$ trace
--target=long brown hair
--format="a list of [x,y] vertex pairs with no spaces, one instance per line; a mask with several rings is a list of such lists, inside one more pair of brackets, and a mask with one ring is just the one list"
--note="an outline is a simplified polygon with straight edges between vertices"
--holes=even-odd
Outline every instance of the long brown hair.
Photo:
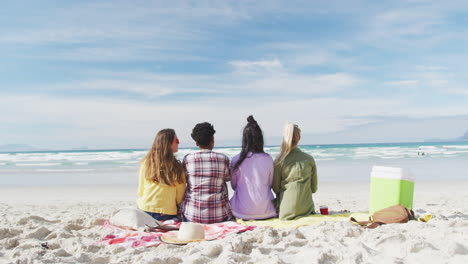
[[171,185],[172,186],[178,183],[185,183],[185,171],[181,162],[176,159],[172,150],[172,144],[176,136],[174,129],[163,129],[156,134],[152,147],[142,161],[142,164],[145,168],[144,173],[145,173],[144,177],[149,181],[159,184]]
[[297,145],[301,137],[301,131],[299,127],[295,124],[291,123],[287,123],[284,129],[283,134],[283,138],[280,153],[276,158],[275,160],[275,164],[280,165],[284,162],[284,159],[288,156],[291,151],[293,147]]

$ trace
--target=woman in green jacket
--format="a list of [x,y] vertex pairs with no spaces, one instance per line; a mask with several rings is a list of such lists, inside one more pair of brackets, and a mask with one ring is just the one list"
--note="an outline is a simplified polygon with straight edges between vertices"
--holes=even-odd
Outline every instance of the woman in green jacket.
[[274,176],[272,188],[276,194],[276,204],[278,211],[280,220],[291,220],[297,217],[308,215],[314,213],[314,205],[312,197],[312,193],[317,192],[317,174],[316,165],[313,157],[308,154],[301,151],[297,146],[301,136],[301,131],[298,126],[292,123],[288,123],[284,129],[283,140],[281,147],[281,152],[275,160]]

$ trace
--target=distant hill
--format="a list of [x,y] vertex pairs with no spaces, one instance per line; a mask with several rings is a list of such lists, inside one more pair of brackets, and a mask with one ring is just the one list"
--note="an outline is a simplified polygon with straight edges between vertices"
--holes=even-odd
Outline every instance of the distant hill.
[[8,152],[25,151],[34,151],[38,149],[26,144],[6,144],[4,145],[0,145],[0,152]]
[[464,141],[468,141],[468,131],[466,131],[464,135],[461,137],[456,140]]
[[447,139],[433,138],[425,140],[427,142],[444,142],[461,141],[468,141],[468,131],[466,131],[464,135],[460,137],[451,139]]

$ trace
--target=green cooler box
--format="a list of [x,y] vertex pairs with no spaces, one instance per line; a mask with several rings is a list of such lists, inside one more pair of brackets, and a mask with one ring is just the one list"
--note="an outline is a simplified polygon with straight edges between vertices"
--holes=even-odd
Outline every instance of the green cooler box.
[[370,193],[370,197],[369,214],[372,214],[376,211],[395,205],[399,204],[412,209],[413,203],[414,185],[415,177],[407,170],[400,168],[377,166],[373,166],[371,174]]

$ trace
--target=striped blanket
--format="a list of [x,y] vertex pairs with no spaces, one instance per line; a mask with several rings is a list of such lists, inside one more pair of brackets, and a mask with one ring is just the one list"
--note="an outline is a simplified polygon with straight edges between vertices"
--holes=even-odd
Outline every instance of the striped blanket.
[[[158,238],[164,234],[170,234],[178,231],[160,232],[146,232],[131,230],[111,225],[109,221],[106,221],[102,227],[109,229],[113,232],[97,242],[111,245],[116,244],[127,247],[153,247],[164,243]],[[252,230],[256,227],[242,225],[235,222],[221,222],[223,223],[208,224],[204,225],[206,240],[214,240],[221,239],[231,234],[244,232],[247,231]],[[170,220],[165,222],[161,221],[163,224],[179,227],[181,223]]]

